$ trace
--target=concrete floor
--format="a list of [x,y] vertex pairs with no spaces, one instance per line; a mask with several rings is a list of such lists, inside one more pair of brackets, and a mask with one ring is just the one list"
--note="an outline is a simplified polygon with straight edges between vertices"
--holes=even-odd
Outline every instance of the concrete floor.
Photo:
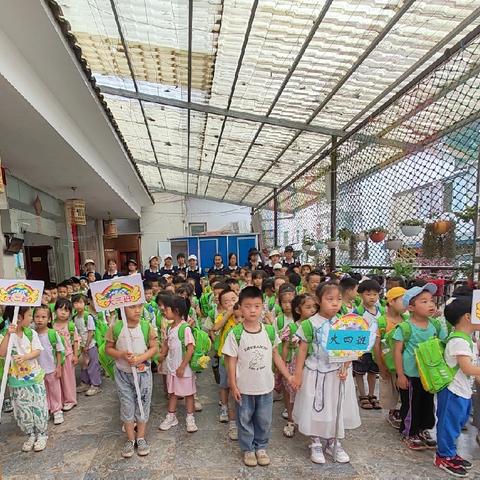
[[[24,439],[17,427],[12,414],[5,414],[0,425],[0,480],[53,480],[136,479],[140,480],[161,479],[177,480],[196,479],[200,480],[241,479],[290,479],[295,478],[316,479],[438,479],[451,478],[446,474],[432,466],[432,451],[413,452],[406,449],[400,441],[398,433],[388,425],[381,411],[362,411],[363,424],[359,429],[349,432],[343,443],[351,458],[351,463],[346,465],[334,464],[329,461],[323,466],[312,464],[309,459],[308,439],[298,434],[291,440],[281,435],[284,422],[280,415],[283,407],[282,402],[275,402],[272,440],[268,449],[273,463],[268,467],[247,468],[243,466],[237,443],[227,439],[227,426],[218,422],[217,391],[209,372],[200,376],[199,391],[204,410],[196,416],[199,432],[190,435],[185,431],[183,404],[179,409],[180,425],[167,432],[161,432],[157,428],[166,411],[166,400],[163,395],[159,377],[155,378],[156,383],[147,439],[151,446],[151,455],[143,458],[122,459],[119,454],[124,441],[120,428],[117,398],[113,383],[106,379],[101,395],[89,398],[80,395],[80,405],[65,415],[65,423],[59,426],[50,426],[48,448],[42,453],[22,453],[20,449]],[[475,441],[476,428],[469,426],[469,431],[461,435],[460,454],[475,461],[469,478],[480,479],[480,449]]]

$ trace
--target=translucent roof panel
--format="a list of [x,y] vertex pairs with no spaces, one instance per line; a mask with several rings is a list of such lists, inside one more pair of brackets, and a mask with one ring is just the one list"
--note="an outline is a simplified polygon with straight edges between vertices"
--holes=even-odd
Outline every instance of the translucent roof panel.
[[[125,141],[130,156],[152,192],[163,190],[255,206],[271,196],[275,188],[281,188],[302,170],[325,156],[333,135],[340,139],[361,122],[460,39],[480,23],[480,0],[301,0],[57,0],[61,10],[52,9],[59,22],[67,20],[70,46],[83,57],[104,99],[110,119]],[[345,154],[363,160],[352,163],[348,176],[359,175],[385,160],[404,155],[407,150],[427,140],[445,123],[443,117],[466,84],[470,91],[479,91],[476,59],[470,55],[470,77],[450,72],[448,85],[439,81],[436,90],[427,94],[431,105],[416,110],[417,102],[395,102],[388,112],[348,141],[348,148],[340,149],[340,162]],[[307,181],[304,185],[305,204],[324,193],[324,184]],[[329,166],[327,158],[311,171],[315,179]],[[475,113],[467,106],[450,123],[458,122]],[[364,151],[377,160],[369,163]],[[417,99],[423,96],[420,88],[414,94]],[[308,186],[309,182],[319,186],[316,190]]]

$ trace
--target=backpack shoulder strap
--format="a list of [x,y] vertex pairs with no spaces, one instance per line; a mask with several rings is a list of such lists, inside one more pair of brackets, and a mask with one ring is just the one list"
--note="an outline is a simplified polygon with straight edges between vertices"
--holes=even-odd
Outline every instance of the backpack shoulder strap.
[[357,306],[355,310],[357,314],[361,316],[365,313],[365,309],[363,305],[364,304],[361,304]]
[[378,329],[382,338],[385,334],[387,326],[387,319],[385,315],[382,315],[377,319]]
[[48,329],[48,337],[49,341],[52,346],[53,349],[56,350],[57,340],[57,334],[55,330],[53,329]]
[[447,341],[447,342],[454,338],[460,338],[467,341],[469,344],[470,348],[473,348],[473,341],[470,335],[467,334],[463,332],[454,331],[448,336]]
[[120,334],[123,327],[123,323],[121,320],[117,320],[114,325],[113,328],[113,337],[115,341],[116,343],[118,339]]
[[276,334],[273,325],[265,324],[265,329],[270,341],[273,347],[275,340],[275,336]]
[[279,331],[283,330],[285,322],[285,317],[283,313],[277,317],[277,327]]
[[188,325],[187,323],[182,323],[179,328],[178,331],[178,336],[183,348],[185,345],[185,331]]
[[33,334],[32,329],[28,328],[30,327],[25,327],[23,330],[24,335],[27,337],[30,342],[32,342]]
[[404,321],[400,323],[399,323],[396,328],[398,328],[402,331],[403,341],[404,344],[408,342],[411,336],[412,330],[411,325],[408,321]]
[[148,348],[149,342],[150,324],[148,321],[144,320],[140,320],[140,325],[145,342],[147,348]]
[[437,336],[438,337],[439,337],[441,332],[442,326],[440,320],[436,318],[430,318],[431,323],[433,324],[436,330]]
[[241,337],[244,329],[243,324],[239,323],[232,329],[234,335],[237,343],[239,346]]
[[308,343],[312,343],[313,341],[313,326],[310,320],[306,319],[301,322],[301,326],[306,339]]

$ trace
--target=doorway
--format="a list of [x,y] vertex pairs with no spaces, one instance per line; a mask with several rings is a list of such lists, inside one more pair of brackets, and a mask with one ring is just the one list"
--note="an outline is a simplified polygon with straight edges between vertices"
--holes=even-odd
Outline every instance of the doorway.
[[26,277],[30,280],[43,280],[46,284],[50,283],[50,277],[48,259],[48,252],[53,247],[47,245],[47,246],[24,246],[26,263]]

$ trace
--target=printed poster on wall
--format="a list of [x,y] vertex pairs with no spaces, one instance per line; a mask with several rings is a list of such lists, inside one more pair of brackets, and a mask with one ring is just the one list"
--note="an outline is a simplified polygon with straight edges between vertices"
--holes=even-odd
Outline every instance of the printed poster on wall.
[[40,306],[44,287],[44,281],[17,279],[0,279],[0,304],[4,305],[21,306],[26,306],[31,307]]
[[90,286],[93,300],[97,311],[110,311],[118,308],[144,303],[145,301],[142,278],[140,274],[136,274],[131,276],[117,277],[112,279],[93,282]]

